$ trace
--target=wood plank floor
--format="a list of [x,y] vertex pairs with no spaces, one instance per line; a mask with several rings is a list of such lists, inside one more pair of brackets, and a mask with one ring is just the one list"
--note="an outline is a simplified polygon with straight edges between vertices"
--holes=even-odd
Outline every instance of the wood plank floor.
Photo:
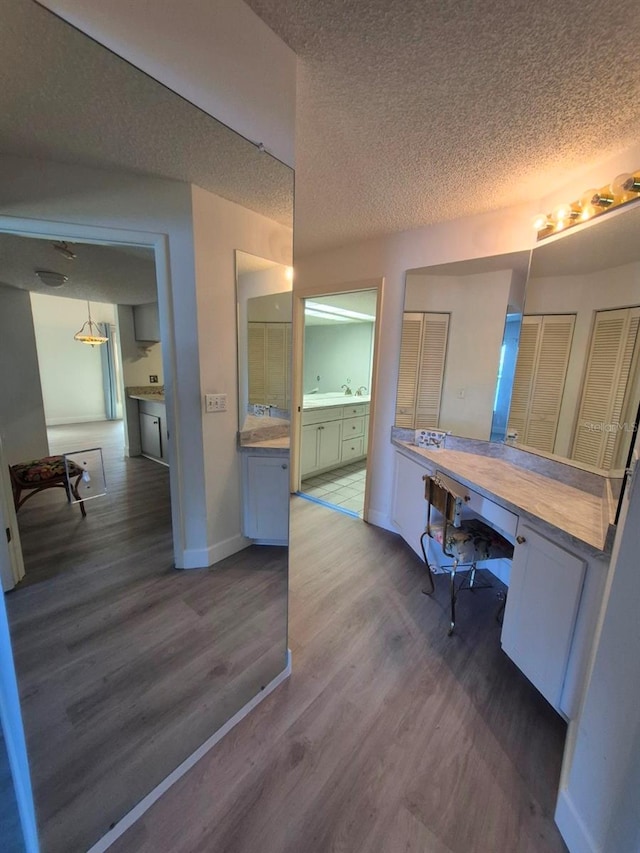
[[287,549],[251,547],[207,570],[177,571],[173,568],[168,468],[143,458],[123,459],[122,425],[103,423],[54,428],[50,433],[51,452],[98,446],[104,447],[108,496],[87,502],[87,518],[83,520],[77,506],[68,506],[63,490],[48,490],[30,499],[18,514],[27,578],[6,597],[43,853],[73,853],[85,850],[286,666]]
[[456,635],[447,638],[446,576],[437,577],[436,599],[421,595],[425,569],[399,537],[304,500],[293,499],[290,586],[290,644],[293,654],[293,675],[171,789],[111,849],[111,853],[380,853],[555,853],[567,850],[552,819],[566,729],[564,723],[500,650],[495,591],[485,590],[460,595]]

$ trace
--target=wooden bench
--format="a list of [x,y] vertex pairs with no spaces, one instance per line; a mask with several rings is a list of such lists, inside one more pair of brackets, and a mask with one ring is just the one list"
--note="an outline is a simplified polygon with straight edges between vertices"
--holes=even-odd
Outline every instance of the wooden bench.
[[[68,478],[64,455],[53,455],[9,466],[14,502],[16,511],[33,495],[48,488],[59,487],[64,488],[70,503],[73,496],[79,503],[82,516],[86,518],[86,510],[78,492],[78,486],[83,474],[83,469],[70,459],[67,464],[69,476]],[[21,497],[23,491],[28,493]]]

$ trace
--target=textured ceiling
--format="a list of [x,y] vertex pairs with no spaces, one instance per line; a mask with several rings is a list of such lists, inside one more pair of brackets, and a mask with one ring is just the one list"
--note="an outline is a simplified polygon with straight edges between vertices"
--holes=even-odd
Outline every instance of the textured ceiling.
[[[67,243],[68,247],[76,254],[76,259],[69,260],[53,247],[53,241],[0,233],[0,283],[25,290],[113,304],[141,304],[157,301],[157,293],[154,254],[153,250],[128,246],[124,247],[79,243]],[[42,283],[35,273],[36,269],[58,272],[68,276],[69,280],[60,288],[51,288]]]
[[579,170],[636,143],[640,113],[638,50],[640,39],[640,4],[635,0],[554,0],[481,2],[474,0],[246,0],[249,4],[299,56],[296,164],[296,249],[299,253],[537,199],[573,177]]
[[282,223],[291,225],[293,178],[292,171],[197,108],[30,0],[2,0],[2,19],[0,61],[0,152],[77,164],[131,171],[191,182]]

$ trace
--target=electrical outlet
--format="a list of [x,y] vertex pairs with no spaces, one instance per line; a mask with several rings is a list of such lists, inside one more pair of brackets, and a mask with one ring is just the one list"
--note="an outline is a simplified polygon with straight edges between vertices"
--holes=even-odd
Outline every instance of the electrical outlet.
[[150,384],[157,384],[158,382],[158,375],[149,375],[149,380]]
[[205,394],[205,410],[209,413],[227,411],[227,394]]

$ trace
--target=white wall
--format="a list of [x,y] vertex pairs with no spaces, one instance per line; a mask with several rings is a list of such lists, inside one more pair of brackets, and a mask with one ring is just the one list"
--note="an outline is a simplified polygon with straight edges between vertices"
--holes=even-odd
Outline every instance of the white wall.
[[136,3],[129,0],[43,0],[43,4],[136,66],[252,141],[262,142],[270,153],[290,166],[294,165],[295,104],[296,86],[296,56],[242,0],[216,0],[207,4],[197,0],[182,0],[178,3]]
[[[39,293],[30,293],[46,422],[48,426],[104,420],[106,416],[103,386],[102,358],[100,348],[81,344],[72,338],[88,318],[86,301]],[[95,302],[90,304],[92,319],[99,323],[115,324],[115,306]]]
[[570,457],[572,443],[595,312],[601,310],[628,307],[640,304],[640,262],[585,275],[560,276],[530,279],[527,286],[525,314],[575,313],[576,319],[554,451],[558,455]]
[[451,314],[442,396],[439,427],[459,436],[485,440],[490,438],[497,377],[512,276],[512,270],[461,276],[440,276],[420,274],[407,275],[405,302],[405,311],[446,312]]
[[295,259],[294,290],[312,288],[321,293],[324,285],[385,277],[384,292],[380,315],[379,366],[372,450],[369,467],[371,486],[370,521],[391,529],[391,500],[394,452],[390,442],[390,431],[394,420],[397,376],[400,347],[405,274],[410,269],[471,258],[482,257],[530,248],[532,241],[531,221],[537,206],[530,205],[391,235],[316,254]]
[[[290,229],[194,186],[192,191],[196,286],[197,290],[197,322],[200,371],[199,406],[198,417],[204,441],[206,490],[208,553],[211,562],[235,551],[245,543],[241,536],[241,477],[240,458],[236,446],[238,423],[238,378],[236,354],[236,316],[235,253],[236,249],[286,265],[292,264],[292,233]],[[205,414],[201,403],[204,393],[227,393],[228,407],[226,412]]]
[[0,284],[0,396],[0,433],[7,463],[14,464],[49,454],[48,444],[31,306],[28,292]]
[[374,323],[341,323],[329,325],[306,325],[305,330],[304,369],[303,388],[305,394],[317,388],[321,392],[342,391],[341,386],[349,380],[353,393],[361,386],[365,386],[369,394],[371,381]]
[[158,375],[158,385],[164,385],[164,375],[162,359],[162,344],[158,342],[142,348],[136,340],[135,335],[133,307],[126,305],[119,305],[117,309],[119,338],[122,356],[122,362],[123,382],[124,386],[149,386],[149,375]]

